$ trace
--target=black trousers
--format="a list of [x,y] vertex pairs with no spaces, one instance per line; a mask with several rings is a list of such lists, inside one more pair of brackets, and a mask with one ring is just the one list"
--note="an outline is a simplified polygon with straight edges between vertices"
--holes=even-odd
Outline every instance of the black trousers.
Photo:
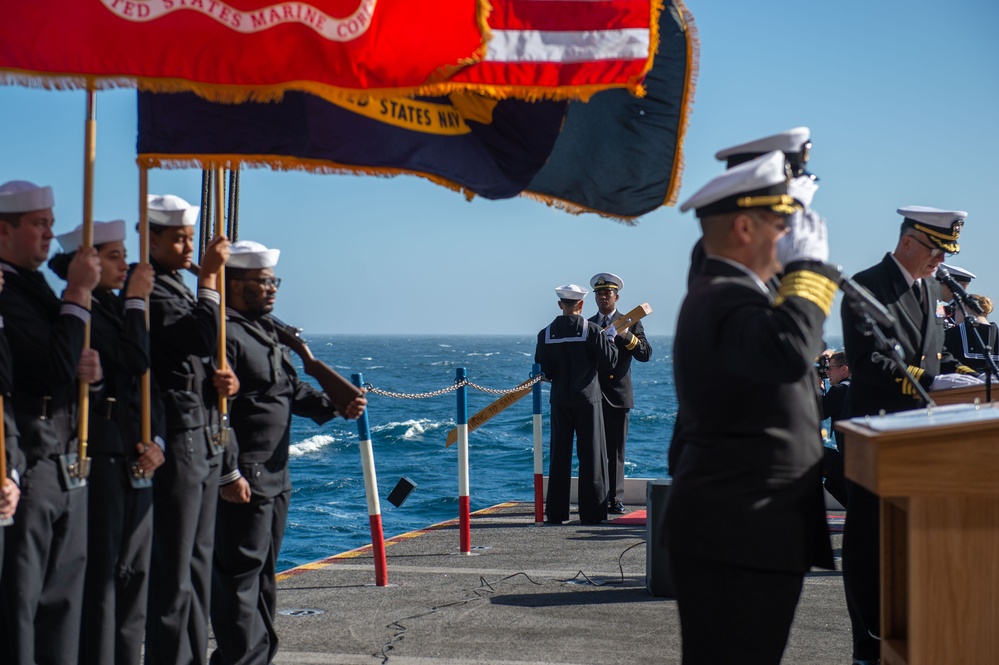
[[204,429],[170,431],[168,435],[164,464],[156,471],[154,480],[153,547],[146,633],[145,662],[150,665],[202,664],[206,662],[211,588],[211,574],[221,461],[221,455],[212,457],[208,445],[208,435]]
[[580,520],[594,522],[603,520],[607,518],[606,488],[607,469],[602,412],[600,403],[571,407],[551,405],[550,418],[551,433],[548,489],[546,499],[546,515],[549,520],[564,521],[569,519],[573,441],[575,437],[579,465],[578,482],[578,507]]
[[274,624],[277,603],[276,564],[284,534],[291,494],[290,489],[271,499],[253,495],[249,504],[235,504],[220,500],[218,507],[211,616],[213,629],[218,647],[212,654],[211,665],[267,665],[273,661],[278,649],[278,638]]
[[681,623],[682,665],[780,665],[802,588],[804,573],[756,570],[694,557],[671,551],[671,572]]
[[880,634],[880,504],[878,496],[847,479],[847,511],[843,535],[842,556],[844,587],[852,628],[854,658],[864,660],[880,658],[880,642],[875,636]]
[[134,489],[129,480],[129,459],[121,455],[94,454],[89,479],[89,514],[88,553],[80,659],[83,664],[129,665],[140,662],[146,619],[152,535],[153,488]]
[[603,401],[602,406],[608,469],[608,484],[607,501],[615,500],[623,501],[624,495],[625,447],[628,433],[630,409],[611,406],[608,402]]
[[5,633],[0,641],[3,651],[1,661],[6,665],[64,665],[78,662],[83,594],[87,552],[87,512],[88,490],[84,487],[68,491],[63,489],[58,462],[50,458],[44,458],[29,465],[21,480],[21,494],[13,525],[6,528],[6,546],[3,579],[3,616],[0,621]]

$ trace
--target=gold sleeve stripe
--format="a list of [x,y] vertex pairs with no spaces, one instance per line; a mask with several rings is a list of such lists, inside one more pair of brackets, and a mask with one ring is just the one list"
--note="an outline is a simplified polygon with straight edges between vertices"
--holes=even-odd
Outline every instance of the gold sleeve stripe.
[[[902,394],[916,397],[918,394],[917,390],[907,376],[902,381]],[[908,370],[916,380],[918,382],[922,377],[925,372],[925,369],[909,365]]]
[[977,375],[979,372],[967,366],[961,365],[957,365],[956,372],[960,374]]
[[629,351],[634,349],[638,344],[638,337],[633,334],[629,333],[630,335],[630,341],[627,343],[626,348]]
[[778,306],[792,296],[804,298],[815,304],[828,316],[831,310],[832,303],[839,286],[833,281],[815,272],[804,270],[800,270],[787,274],[782,278],[777,297],[774,304]]

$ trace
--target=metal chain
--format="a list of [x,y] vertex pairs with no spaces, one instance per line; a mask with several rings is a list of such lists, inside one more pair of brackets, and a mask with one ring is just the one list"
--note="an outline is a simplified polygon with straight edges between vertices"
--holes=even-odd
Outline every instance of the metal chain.
[[469,386],[483,392],[499,395],[513,393],[532,387],[540,381],[544,380],[543,375],[538,375],[530,380],[528,383],[508,389],[493,389],[484,387],[468,381]]
[[530,382],[510,389],[492,389],[477,385],[467,380],[455,381],[454,385],[438,390],[421,393],[401,393],[388,391],[376,388],[371,383],[366,383],[362,386],[368,392],[386,397],[405,399],[422,399],[440,396],[456,390],[465,386],[469,386],[486,393],[497,394],[509,394],[531,387],[540,381],[549,381],[542,374],[532,378]]

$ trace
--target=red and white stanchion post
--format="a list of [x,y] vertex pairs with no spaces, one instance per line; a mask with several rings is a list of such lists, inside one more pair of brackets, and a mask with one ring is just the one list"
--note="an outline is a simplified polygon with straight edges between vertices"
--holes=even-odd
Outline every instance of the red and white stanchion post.
[[[358,429],[362,462],[371,535],[375,572],[375,582],[377,586],[388,586],[385,547],[378,493],[377,482],[367,410],[358,419]],[[362,387],[363,379],[361,374],[352,374],[352,380],[355,386]]]
[[[542,394],[541,381],[537,381],[532,388],[533,411],[534,471],[534,508],[536,525],[542,525],[544,521],[543,463]],[[541,364],[533,364],[531,379],[541,376]]]
[[[461,554],[469,554],[471,549],[470,540],[470,506],[469,483],[469,453],[467,399],[467,386],[461,385],[457,391],[457,422],[458,468],[460,550]],[[456,383],[464,384],[466,377],[466,368],[457,368],[456,373]]]

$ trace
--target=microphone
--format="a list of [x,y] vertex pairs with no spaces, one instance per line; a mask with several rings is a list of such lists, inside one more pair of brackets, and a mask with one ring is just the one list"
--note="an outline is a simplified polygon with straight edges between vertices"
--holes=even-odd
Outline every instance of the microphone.
[[935,279],[950,289],[956,301],[966,304],[975,314],[984,315],[984,312],[976,301],[968,298],[967,294],[961,286],[953,277],[946,268],[939,266],[935,275]]
[[842,272],[842,269],[838,267],[839,272],[838,281],[840,287],[854,312],[860,316],[869,315],[881,328],[893,328],[896,322],[894,317],[875,297],[869,290]]

